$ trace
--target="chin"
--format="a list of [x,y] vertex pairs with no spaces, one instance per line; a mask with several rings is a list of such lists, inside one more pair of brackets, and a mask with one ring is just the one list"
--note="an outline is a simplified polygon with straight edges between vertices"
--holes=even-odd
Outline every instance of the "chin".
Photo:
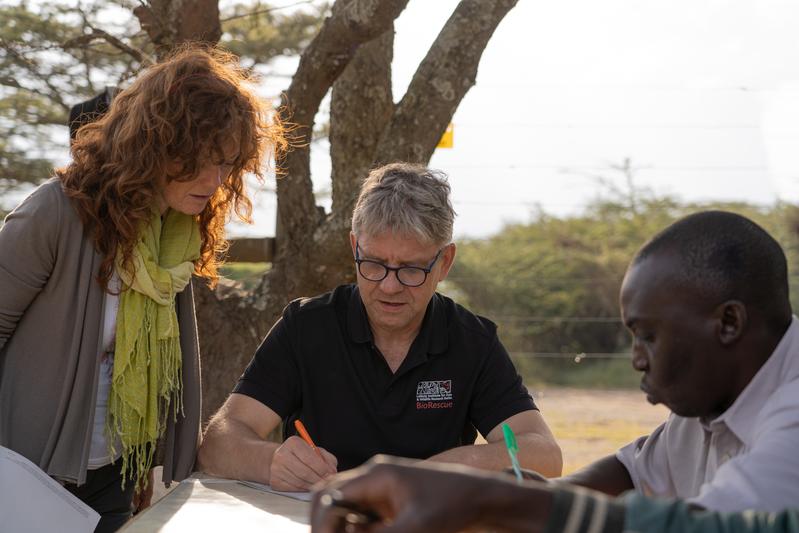
[[378,317],[377,323],[381,326],[388,329],[402,329],[408,325],[409,321],[403,317],[389,316],[383,316]]
[[205,206],[201,208],[193,207],[194,208],[180,207],[173,207],[174,210],[186,215],[192,216],[196,216],[200,214],[204,210]]
[[704,416],[703,410],[699,409],[695,406],[687,405],[683,402],[678,402],[666,401],[662,403],[671,410],[674,414],[684,418],[694,418]]

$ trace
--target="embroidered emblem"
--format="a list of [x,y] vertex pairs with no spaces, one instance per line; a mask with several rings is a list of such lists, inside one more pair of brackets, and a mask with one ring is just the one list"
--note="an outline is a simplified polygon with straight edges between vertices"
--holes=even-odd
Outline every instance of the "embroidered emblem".
[[416,394],[416,409],[431,409],[452,408],[453,404],[452,399],[452,380],[440,380],[438,381],[422,381],[418,383]]

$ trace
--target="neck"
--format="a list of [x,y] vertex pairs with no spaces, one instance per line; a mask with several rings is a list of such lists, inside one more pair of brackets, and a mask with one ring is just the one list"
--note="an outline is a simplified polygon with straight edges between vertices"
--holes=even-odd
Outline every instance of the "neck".
[[421,325],[421,320],[408,328],[398,329],[394,329],[377,327],[370,322],[374,341],[393,373],[396,371],[404,360],[412,344],[419,332]]
[[162,218],[163,218],[169,208],[169,207],[162,193],[160,192],[156,192],[154,199],[155,206],[157,210],[160,214]]
[[739,371],[734,382],[734,395],[729,402],[728,408],[743,391],[771,356],[787,331],[790,324],[790,320],[784,330],[776,333],[764,326],[752,328],[752,335],[741,343],[735,358]]
[[372,331],[375,342],[378,346],[386,345],[387,346],[405,346],[410,349],[410,346],[418,334],[420,329],[420,324],[412,328],[401,330],[394,330],[385,328],[375,327],[370,323],[372,327]]

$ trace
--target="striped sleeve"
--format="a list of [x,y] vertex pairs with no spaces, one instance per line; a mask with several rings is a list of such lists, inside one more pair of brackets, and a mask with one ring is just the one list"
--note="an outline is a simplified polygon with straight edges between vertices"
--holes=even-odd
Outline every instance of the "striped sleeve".
[[552,511],[544,533],[622,533],[624,526],[624,505],[619,501],[613,500],[599,493],[578,487],[570,487],[566,489],[554,489]]

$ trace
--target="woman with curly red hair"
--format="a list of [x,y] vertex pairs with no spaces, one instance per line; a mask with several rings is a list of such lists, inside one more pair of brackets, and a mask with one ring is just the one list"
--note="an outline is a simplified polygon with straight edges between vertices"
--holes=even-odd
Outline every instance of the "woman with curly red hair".
[[187,47],[145,70],[129,88],[119,93],[104,116],[80,129],[72,146],[73,161],[30,195],[7,218],[0,232],[0,444],[24,455],[102,515],[97,531],[115,531],[129,517],[134,488],[147,485],[147,473],[154,464],[164,464],[163,482],[184,479],[192,470],[200,435],[200,396],[199,355],[191,283],[192,274],[216,283],[218,262],[225,248],[224,223],[231,212],[248,221],[251,207],[244,185],[245,173],[261,176],[270,151],[287,146],[280,125],[248,85],[248,77],[234,57],[217,50]]

